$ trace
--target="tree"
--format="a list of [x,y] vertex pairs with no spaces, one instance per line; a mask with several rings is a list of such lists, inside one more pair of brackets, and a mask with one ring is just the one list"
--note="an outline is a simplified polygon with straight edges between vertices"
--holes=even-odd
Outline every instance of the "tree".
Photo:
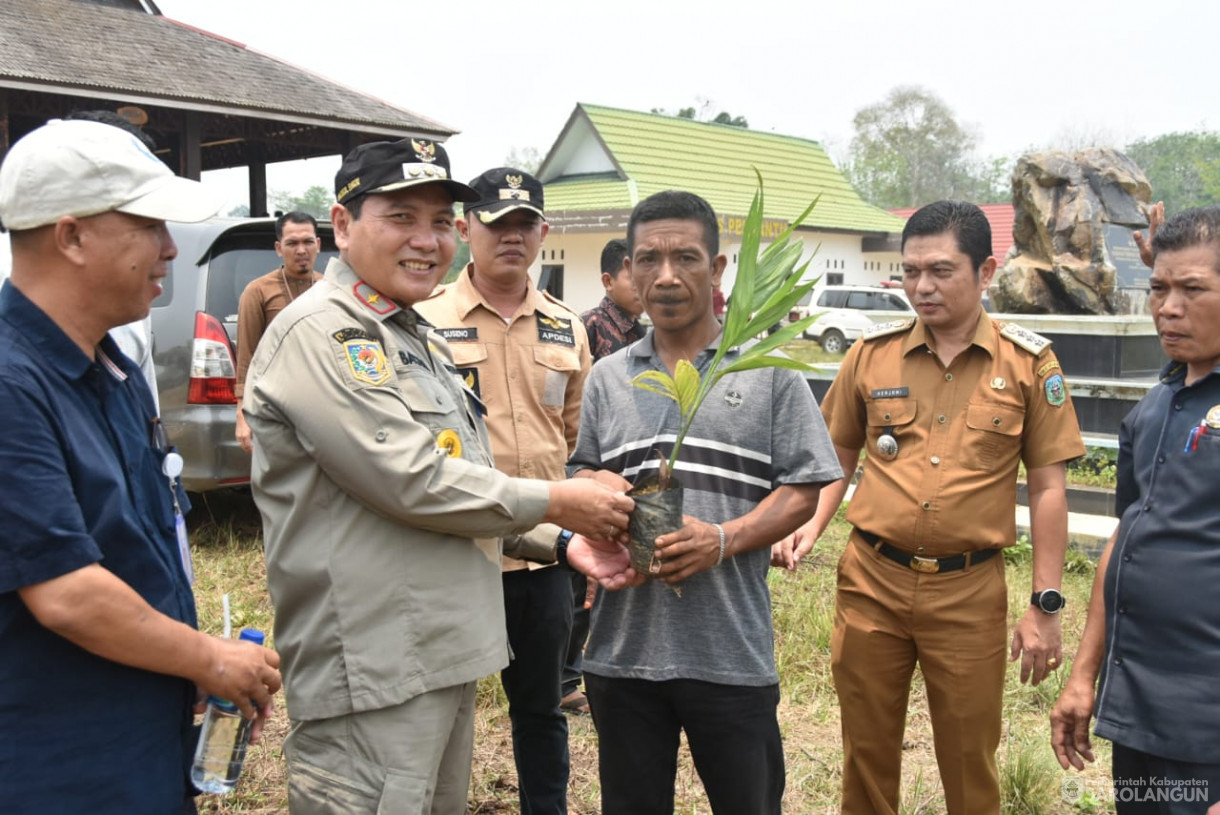
[[1151,185],[1152,199],[1164,201],[1167,216],[1191,207],[1220,204],[1220,133],[1205,131],[1192,132],[1177,132],[1139,140],[1128,145],[1125,152],[1143,170]]
[[523,170],[532,175],[536,174],[542,162],[543,158],[538,149],[533,147],[518,148],[512,146],[504,160],[505,166]]
[[273,210],[282,212],[297,211],[305,212],[319,219],[329,219],[331,206],[335,202],[332,194],[325,186],[315,185],[307,189],[303,194],[297,195],[288,192],[278,191],[272,193]]
[[853,120],[855,131],[850,147],[849,178],[864,198],[874,204],[887,209],[919,206],[944,198],[964,199],[983,203],[1007,199],[1005,162],[1001,160],[978,161],[973,155],[976,139],[970,131],[958,124],[951,109],[935,95],[921,88],[909,86],[894,88],[885,100],[859,110]]
[[674,116],[680,118],[713,123],[748,129],[748,120],[743,116],[734,116],[726,111],[722,111],[714,116],[710,114],[714,103],[709,99],[702,97],[697,97],[698,107],[692,106],[679,109],[675,115],[662,108],[652,108],[650,112],[659,115]]

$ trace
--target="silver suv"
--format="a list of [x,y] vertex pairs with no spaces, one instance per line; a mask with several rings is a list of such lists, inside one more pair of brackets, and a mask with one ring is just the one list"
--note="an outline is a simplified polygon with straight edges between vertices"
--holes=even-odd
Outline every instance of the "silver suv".
[[818,318],[805,332],[804,336],[819,342],[824,351],[831,353],[842,353],[863,334],[864,330],[874,323],[916,315],[902,289],[882,286],[829,285],[819,290],[815,305],[809,308],[809,312],[819,314]]
[[[216,218],[197,224],[168,224],[179,251],[161,295],[152,304],[153,359],[156,371],[162,420],[172,443],[177,445],[185,463],[182,479],[187,490],[199,492],[248,484],[250,477],[250,458],[235,441],[236,328],[239,296],[250,281],[278,267],[281,261],[274,251],[275,233],[274,218]],[[318,222],[318,232],[323,246],[316,266],[321,270],[336,252],[330,222]]]

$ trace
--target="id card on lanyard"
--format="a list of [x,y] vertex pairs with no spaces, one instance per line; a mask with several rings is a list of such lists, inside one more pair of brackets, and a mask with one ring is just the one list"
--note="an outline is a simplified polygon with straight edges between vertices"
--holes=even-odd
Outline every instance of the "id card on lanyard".
[[193,586],[195,581],[189,545],[189,538],[184,516],[178,499],[177,490],[178,477],[182,474],[184,463],[182,458],[175,450],[169,449],[163,426],[157,417],[153,422],[154,446],[166,451],[162,461],[162,472],[166,476],[174,512],[174,524],[181,564],[188,584]]

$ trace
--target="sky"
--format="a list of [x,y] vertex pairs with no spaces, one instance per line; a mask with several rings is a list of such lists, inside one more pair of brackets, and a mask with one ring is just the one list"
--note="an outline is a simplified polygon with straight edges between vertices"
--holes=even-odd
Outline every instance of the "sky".
[[[545,155],[578,102],[645,111],[658,107],[672,112],[710,100],[710,116],[723,110],[747,117],[751,128],[818,140],[836,160],[846,155],[856,111],[883,100],[896,85],[916,85],[939,96],[978,137],[980,157],[1016,156],[1025,150],[1097,142],[1120,146],[1137,138],[1184,130],[1220,129],[1220,94],[1208,83],[1220,75],[1219,3],[1204,1],[1065,0],[987,3],[976,0],[841,0],[834,3],[780,0],[710,4],[625,0],[596,5],[577,0],[435,3],[371,0],[319,3],[314,0],[155,0],[164,15],[225,37],[461,131],[446,142],[456,178],[468,178],[503,162],[511,150],[533,148]],[[269,189],[297,193],[317,183],[332,189],[337,157],[268,167]],[[224,188],[234,204],[245,202],[245,170],[205,174],[205,182]]]

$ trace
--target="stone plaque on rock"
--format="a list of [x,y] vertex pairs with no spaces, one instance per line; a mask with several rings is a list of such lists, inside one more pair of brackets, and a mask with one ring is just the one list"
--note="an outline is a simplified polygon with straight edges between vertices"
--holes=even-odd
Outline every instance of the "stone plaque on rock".
[[1103,235],[1107,258],[1116,271],[1116,286],[1120,289],[1148,289],[1151,269],[1144,264],[1139,255],[1139,249],[1133,238],[1134,228],[1112,223],[1104,225]]

